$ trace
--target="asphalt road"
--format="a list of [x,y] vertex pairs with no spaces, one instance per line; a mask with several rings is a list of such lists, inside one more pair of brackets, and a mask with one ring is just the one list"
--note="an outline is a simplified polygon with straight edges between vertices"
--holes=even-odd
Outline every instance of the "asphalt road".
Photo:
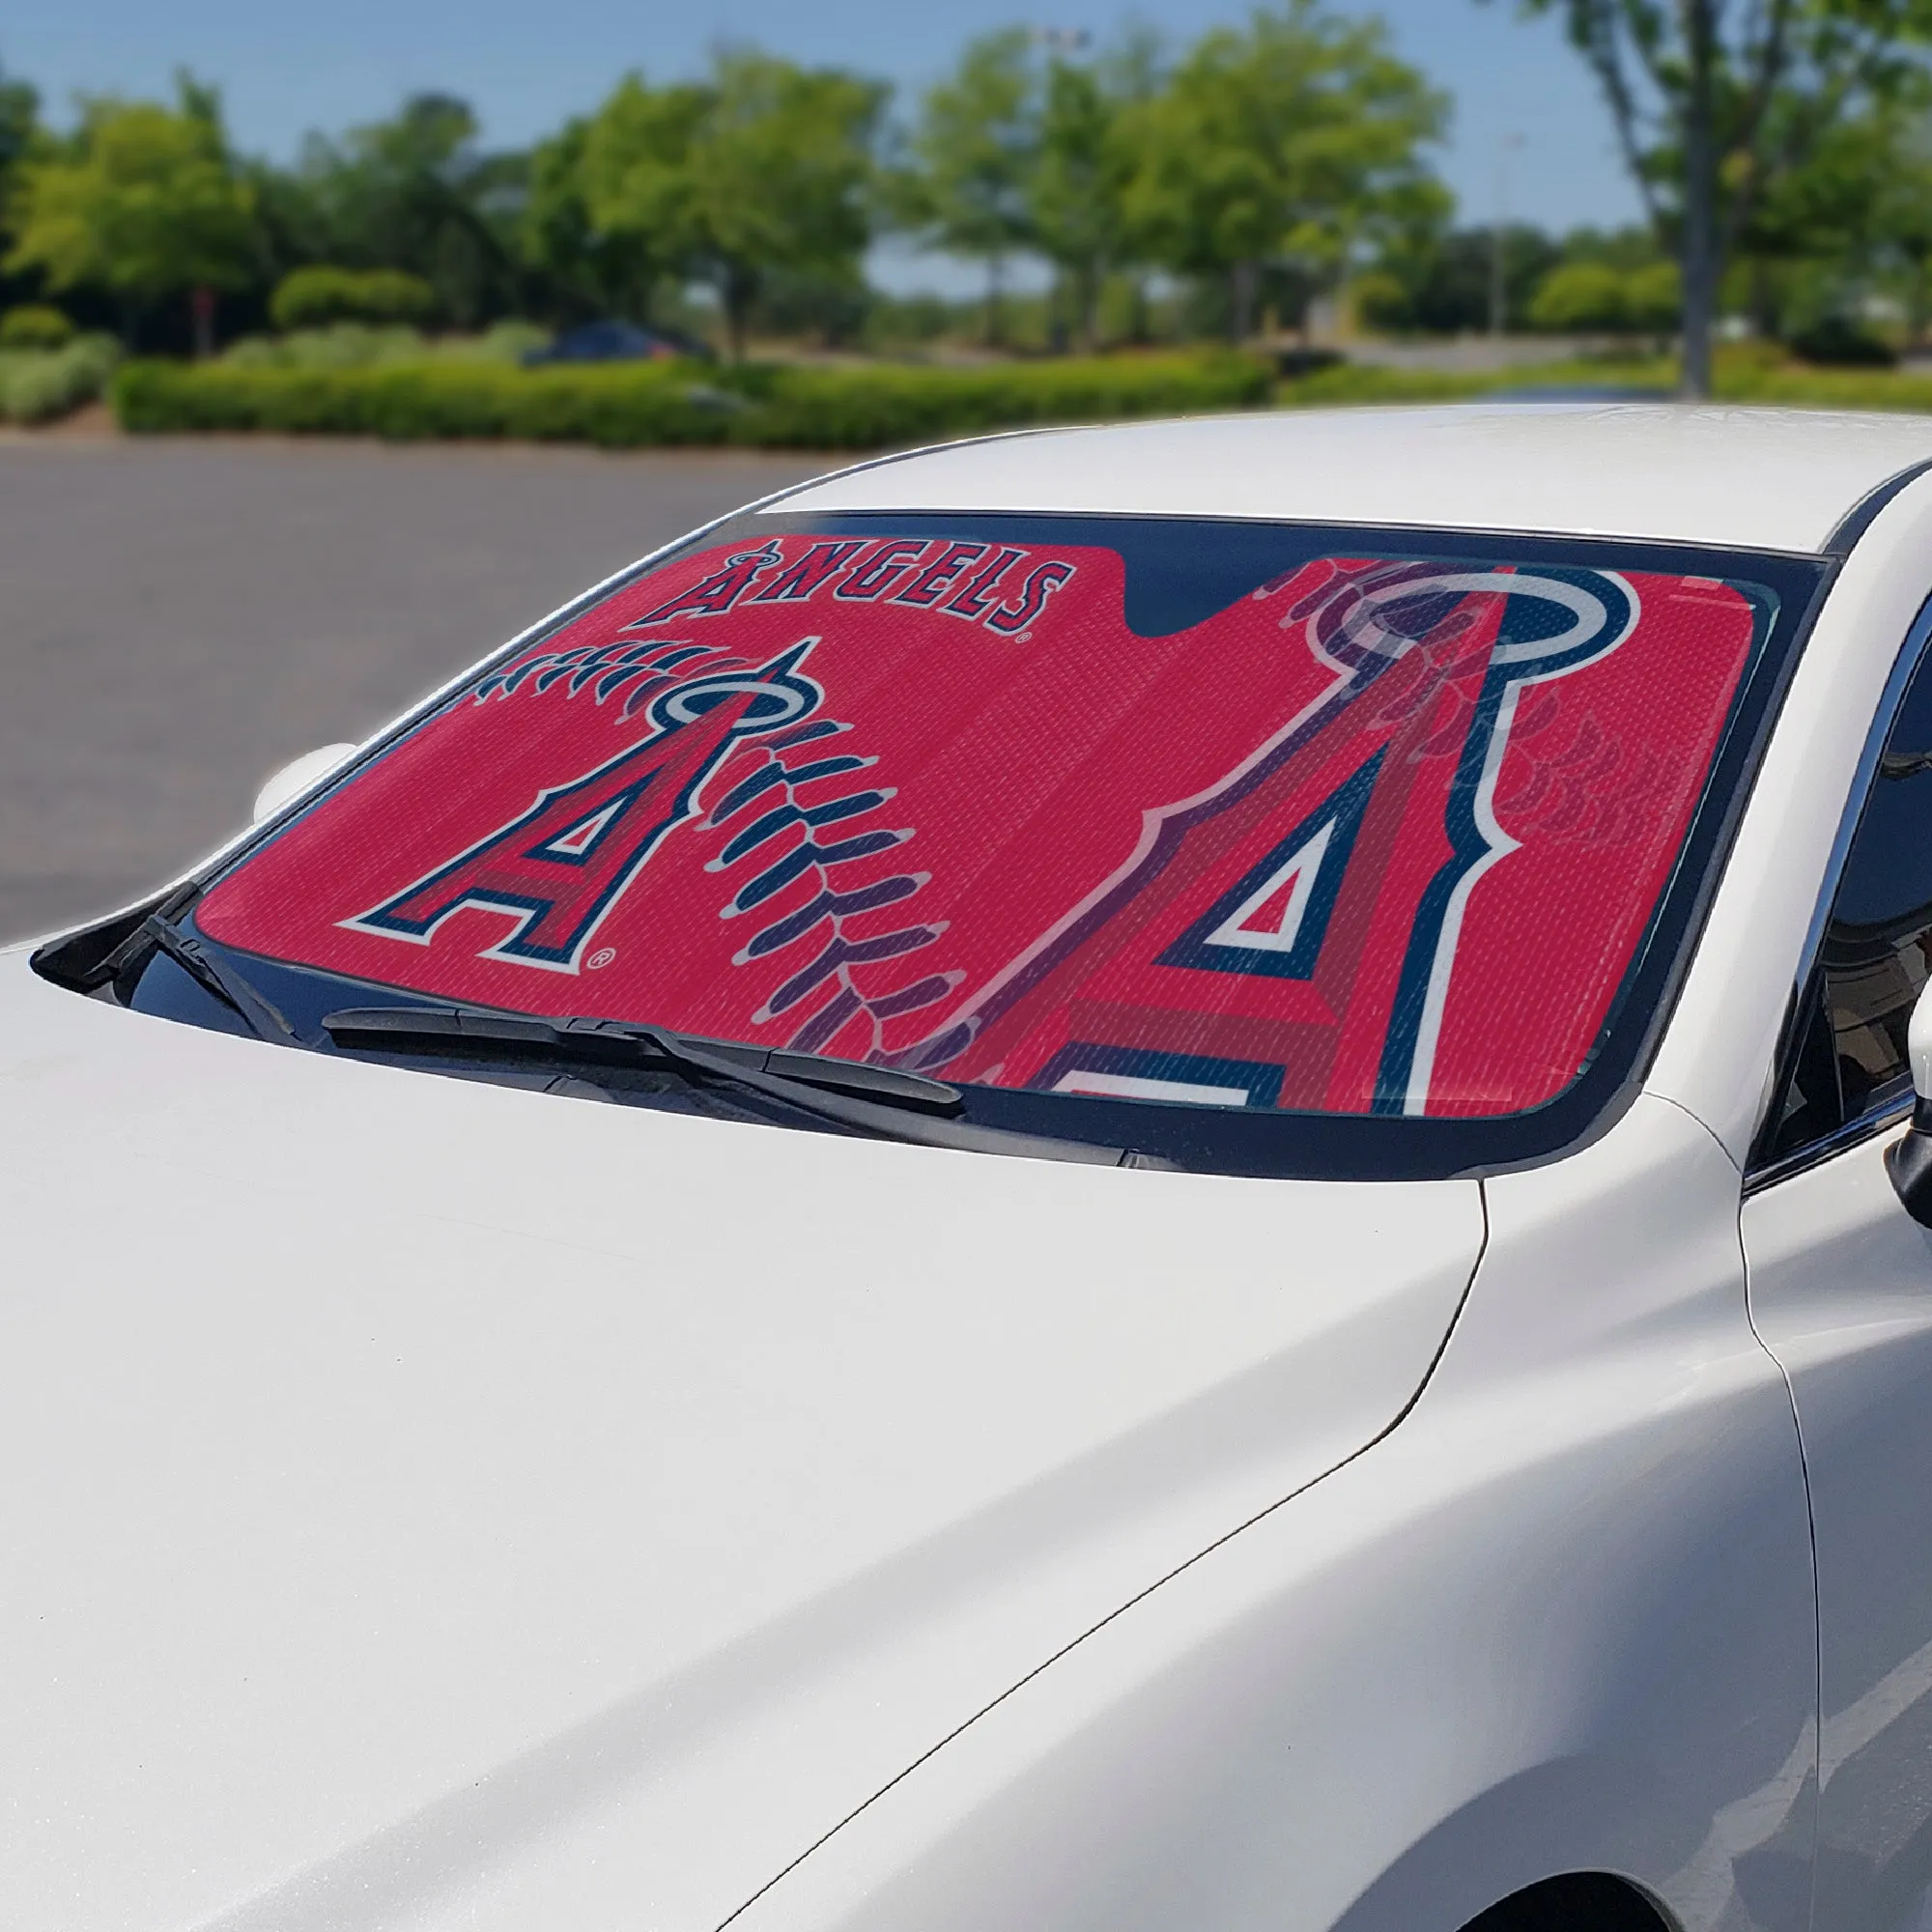
[[327,742],[355,739],[590,582],[706,519],[826,466],[813,460],[717,453],[606,455],[582,451],[177,441],[132,443],[25,438],[0,443],[0,941],[38,933],[122,903],[180,870],[242,824],[260,781],[291,756]]

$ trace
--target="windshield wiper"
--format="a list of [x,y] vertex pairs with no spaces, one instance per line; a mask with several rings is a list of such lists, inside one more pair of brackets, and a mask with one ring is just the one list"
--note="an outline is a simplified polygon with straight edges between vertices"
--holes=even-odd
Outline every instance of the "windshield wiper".
[[302,1043],[286,1016],[199,938],[157,912],[141,922],[134,942],[148,941],[188,974],[204,990],[236,1012],[258,1037],[276,1043],[294,1045]]
[[954,1118],[965,1097],[954,1086],[898,1069],[682,1035],[668,1029],[592,1018],[540,1018],[469,1007],[438,1005],[346,1009],[325,1015],[321,1025],[338,1047],[405,1055],[483,1056],[567,1067],[668,1067],[695,1084],[718,1083],[766,1097],[816,1118],[876,1136],[923,1145],[1110,1166],[1167,1167],[1171,1163],[1134,1151],[974,1123]]

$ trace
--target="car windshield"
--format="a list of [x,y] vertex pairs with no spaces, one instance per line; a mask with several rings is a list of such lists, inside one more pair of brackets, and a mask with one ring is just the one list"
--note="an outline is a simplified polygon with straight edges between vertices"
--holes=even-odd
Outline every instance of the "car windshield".
[[981,1117],[1147,1147],[1231,1171],[1454,1172],[1577,1133],[1605,1095],[1560,1107],[1596,1066],[1622,1079],[1640,1047],[1769,706],[1768,690],[1818,585],[1816,565],[1782,556],[1199,520],[869,514],[747,516],[605,588],[438,700],[210,881],[192,923],[219,947],[319,976],[322,1009],[350,981],[539,1015],[590,1015],[926,1072],[965,1089]]

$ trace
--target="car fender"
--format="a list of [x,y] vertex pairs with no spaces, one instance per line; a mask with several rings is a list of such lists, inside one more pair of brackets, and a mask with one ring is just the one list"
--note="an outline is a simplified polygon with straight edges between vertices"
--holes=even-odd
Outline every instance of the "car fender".
[[737,1917],[738,1932],[959,1932],[997,1925],[1066,1932],[1220,1932],[1264,1924],[1284,1932],[1449,1932],[1519,1887],[1563,1870],[1609,1870],[1633,1879],[1690,1932],[1798,1932],[1806,1924],[1815,1783],[1814,1640],[1807,1514],[1789,1397],[1745,1319],[1735,1168],[1710,1133],[1670,1102],[1645,1097],[1596,1146],[1544,1169],[1491,1180],[1492,1244],[1437,1372],[1406,1418],[1378,1444],[1143,1595],[944,1743],[780,1876]]

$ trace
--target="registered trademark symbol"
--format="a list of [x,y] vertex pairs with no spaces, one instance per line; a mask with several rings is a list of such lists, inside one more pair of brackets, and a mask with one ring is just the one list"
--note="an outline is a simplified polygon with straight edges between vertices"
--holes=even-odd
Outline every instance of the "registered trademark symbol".
[[616,949],[606,946],[590,953],[585,963],[589,970],[600,970],[609,966],[614,962],[617,956]]

